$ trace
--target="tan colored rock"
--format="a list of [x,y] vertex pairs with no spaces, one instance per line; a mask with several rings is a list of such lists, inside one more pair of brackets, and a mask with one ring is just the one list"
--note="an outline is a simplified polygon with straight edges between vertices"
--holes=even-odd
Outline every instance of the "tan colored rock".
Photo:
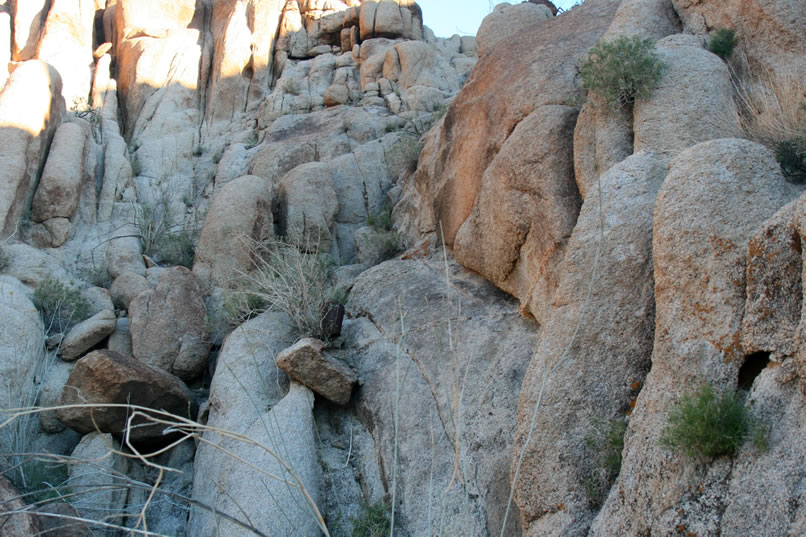
[[[4,476],[0,476],[0,517],[4,521],[0,528],[0,537],[19,537],[25,535],[40,535],[40,525],[36,516],[28,510],[26,502],[22,499],[22,495]],[[6,514],[10,512],[14,512],[14,514]]]
[[87,99],[90,92],[92,77],[93,55],[93,34],[95,9],[93,0],[52,0],[50,10],[47,16],[36,50],[36,58],[47,62],[59,71],[63,84],[62,94],[68,107],[72,106],[77,99]]
[[303,384],[320,395],[339,405],[349,404],[353,388],[358,379],[355,372],[346,364],[324,352],[325,343],[319,340],[311,338],[304,338],[278,354],[274,363],[292,379]]
[[541,324],[561,275],[559,266],[565,256],[565,247],[576,222],[581,202],[574,179],[572,149],[568,142],[572,135],[577,116],[576,108],[549,105],[538,108],[518,125],[485,171],[473,210],[456,235],[454,250],[457,260],[464,266],[480,273],[496,285],[521,300],[522,311],[530,312]]
[[47,148],[54,131],[59,123],[64,106],[61,96],[61,81],[57,71],[44,62],[34,60],[21,63],[11,74],[0,94],[0,236],[7,237],[15,231],[24,208],[33,196],[32,189],[47,155]]
[[207,213],[196,250],[193,271],[201,281],[211,285],[225,287],[235,286],[240,278],[252,268],[252,249],[255,244],[273,237],[273,220],[271,211],[273,192],[273,181],[252,175],[246,175],[232,181],[223,186],[214,199]]
[[[452,247],[457,232],[472,211],[485,171],[518,123],[540,105],[570,103],[580,93],[575,81],[578,62],[605,32],[620,2],[603,0],[582,5],[547,24],[536,22],[541,31],[524,31],[501,42],[501,46],[482,56],[471,77],[455,99],[438,131],[428,138],[415,178],[414,185],[420,199],[420,229],[436,230],[441,224],[447,246]],[[493,84],[498,90],[490,93]],[[573,40],[566,38],[572,34],[576,36]]]
[[41,248],[58,248],[68,240],[71,229],[71,223],[69,219],[60,217],[55,217],[33,226],[31,232],[32,238],[35,244]]
[[[653,211],[657,193],[667,173],[667,166],[653,154],[639,153],[614,166],[601,176],[601,198],[598,188],[591,191],[586,199],[568,244],[567,253],[557,273],[559,284],[541,327],[541,338],[526,374],[520,396],[513,461],[519,457],[533,422],[534,409],[545,373],[562,360],[546,383],[531,442],[526,450],[515,491],[525,535],[584,535],[595,513],[591,506],[595,499],[582,492],[591,488],[605,495],[609,483],[599,481],[597,454],[585,445],[595,433],[596,423],[606,423],[623,415],[650,365],[654,327],[654,294],[652,272],[652,249]],[[606,218],[605,229],[601,229],[600,201]],[[548,210],[543,218],[552,219]],[[566,506],[558,512],[558,504]]]
[[633,141],[632,115],[628,109],[614,110],[601,99],[591,93],[586,103],[582,107],[574,131],[574,165],[577,186],[583,199],[587,196],[588,191],[595,187],[595,181],[604,172],[633,153]]
[[802,260],[800,239],[796,224],[798,205],[804,203],[801,197],[801,201],[789,203],[768,220],[757,230],[749,241],[747,253],[747,297],[742,322],[742,345],[745,353],[768,352],[772,360],[780,361],[794,354],[796,347],[798,326],[801,316],[802,290]]
[[35,222],[43,222],[53,217],[72,218],[78,206],[81,184],[84,174],[84,153],[86,141],[85,134],[82,128],[77,123],[64,123],[56,131],[40,182],[33,200],[32,211],[32,217]]
[[[127,144],[118,131],[107,135],[106,145],[104,153],[104,172],[103,183],[98,204],[98,221],[106,221],[111,218],[114,207],[114,203],[120,200],[125,189],[132,185],[133,173],[132,166],[128,156]],[[117,122],[112,124],[117,127]]]
[[683,21],[686,31],[702,35],[712,29],[721,28],[730,28],[735,30],[740,37],[740,45],[752,62],[758,62],[773,69],[776,73],[785,75],[806,70],[806,39],[802,30],[806,21],[806,14],[801,3],[797,0],[728,0],[716,3],[693,0],[673,0],[675,10]]
[[[179,416],[189,418],[193,416],[193,397],[183,382],[169,373],[130,357],[106,350],[92,352],[77,362],[63,390],[61,400],[61,405],[78,405],[85,403],[96,405],[121,405],[130,404],[170,412]],[[92,408],[83,407],[63,408],[58,410],[59,418],[70,427],[82,433],[94,432],[97,428],[106,433],[120,434],[126,429],[128,412],[126,408],[101,406]],[[140,418],[133,420],[132,425],[141,425],[130,430],[131,441],[138,442],[158,439],[163,436],[164,425],[141,426],[147,420]]]
[[265,96],[272,81],[270,69],[273,44],[282,13],[278,1],[246,2],[239,0],[227,0],[213,3],[211,24],[214,52],[211,68],[211,77],[207,103],[207,119],[213,121],[229,121],[245,109],[250,98],[260,100]]
[[8,11],[8,7],[4,5],[0,5],[0,88],[2,88],[8,77],[8,71],[7,66],[11,59],[11,17]]
[[333,184],[333,173],[327,165],[318,161],[298,166],[288,173],[280,182],[279,192],[280,208],[280,226],[289,242],[314,251],[329,252],[332,244],[331,228],[338,209],[338,201]]
[[[720,389],[735,389],[745,354],[742,345],[742,318],[746,301],[747,247],[754,233],[783,206],[800,194],[784,180],[776,161],[766,148],[745,140],[725,139],[702,143],[680,153],[671,163],[670,171],[658,196],[654,219],[653,255],[656,313],[652,367],[638,398],[626,437],[620,476],[590,531],[589,536],[657,534],[668,534],[665,529],[696,523],[700,527],[712,520],[718,527],[722,506],[731,502],[724,489],[731,465],[723,458],[710,465],[695,465],[680,455],[660,447],[658,440],[667,422],[668,411],[681,394],[706,381]],[[781,508],[766,503],[765,519]],[[747,534],[761,534],[748,527],[741,530]],[[712,529],[698,534],[716,535]],[[699,492],[691,497],[692,488]]]
[[167,269],[161,275],[156,290],[143,292],[129,304],[130,326],[134,356],[140,361],[172,373],[184,380],[193,380],[203,373],[209,357],[210,341],[207,325],[207,314],[203,298],[203,292],[199,280],[185,267],[178,266]]
[[551,10],[546,6],[525,2],[513,5],[505,3],[497,4],[494,10],[483,19],[476,36],[478,47],[478,53],[480,57],[492,50],[499,42],[524,30],[553,17]]
[[61,358],[66,361],[72,361],[77,359],[89,350],[114,332],[117,323],[114,311],[110,310],[104,310],[73,327],[67,334],[60,347],[61,354]]
[[44,513],[44,515],[38,515],[37,518],[42,529],[41,535],[49,537],[86,537],[90,530],[86,522],[75,520],[82,516],[70,503],[64,502],[54,502],[41,506],[36,509],[36,513]]
[[681,33],[681,23],[673,5],[673,0],[625,0],[621,4],[604,38],[606,40],[611,40],[619,36],[637,36],[659,40],[669,35]]
[[173,31],[185,29],[190,25],[196,13],[196,0],[178,0],[174,2],[164,2],[160,0],[118,0],[115,7],[115,19],[118,47],[125,40],[140,37],[151,37],[160,38]]
[[362,41],[376,37],[402,38],[419,40],[423,39],[422,18],[422,13],[419,6],[413,0],[370,0],[361,2],[359,19],[360,37]]
[[656,152],[670,159],[688,147],[707,140],[739,136],[739,126],[729,118],[737,117],[733,95],[733,86],[727,67],[723,61],[703,48],[699,37],[688,35],[674,35],[657,42],[657,54],[666,66],[658,86],[646,100],[636,100],[634,111],[635,151],[647,150]]
[[25,61],[34,58],[41,31],[48,13],[46,8],[50,5],[47,0],[16,1],[10,2],[12,20],[14,31],[13,40],[11,44],[11,60],[16,61]]
[[122,274],[126,272],[131,272],[144,276],[146,269],[143,259],[139,237],[139,233],[135,226],[130,226],[120,230],[120,235],[109,242],[106,251],[107,270],[111,278],[116,279]]

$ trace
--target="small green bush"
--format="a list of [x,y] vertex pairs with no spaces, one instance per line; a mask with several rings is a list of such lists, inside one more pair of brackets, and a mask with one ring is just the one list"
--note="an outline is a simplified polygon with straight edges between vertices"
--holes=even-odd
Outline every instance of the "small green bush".
[[629,106],[638,98],[646,98],[658,86],[665,64],[654,54],[654,41],[636,36],[630,37],[621,36],[610,42],[600,42],[591,49],[586,60],[581,65],[580,72],[585,88],[598,94],[613,108]]
[[708,50],[726,60],[733,54],[733,51],[738,41],[734,30],[726,28],[720,28],[712,35],[708,45]]
[[390,532],[390,522],[389,518],[390,508],[382,500],[372,505],[365,502],[361,502],[361,511],[359,515],[353,519],[353,529],[350,537],[386,537]]
[[756,427],[740,397],[735,392],[728,392],[718,395],[710,384],[705,384],[691,392],[683,395],[678,403],[671,410],[667,427],[663,431],[660,441],[662,446],[682,453],[690,458],[711,458],[734,454],[752,430]]
[[48,278],[41,283],[34,292],[33,297],[34,304],[40,312],[46,330],[49,334],[64,333],[77,324],[90,317],[90,306],[77,289],[72,288],[53,278]]
[[775,154],[778,161],[785,176],[789,177],[793,182],[802,182],[806,181],[806,138],[798,138],[779,142],[775,147]]
[[192,268],[195,255],[195,249],[198,238],[198,230],[184,228],[178,225],[173,225],[169,216],[168,203],[165,199],[161,199],[152,207],[146,206],[137,211],[135,222],[141,242],[143,254],[160,264],[168,266],[184,266],[188,268]]
[[386,202],[377,213],[370,214],[367,220],[367,224],[376,231],[382,232],[387,231],[391,231],[393,226],[392,213],[393,208],[389,202]]

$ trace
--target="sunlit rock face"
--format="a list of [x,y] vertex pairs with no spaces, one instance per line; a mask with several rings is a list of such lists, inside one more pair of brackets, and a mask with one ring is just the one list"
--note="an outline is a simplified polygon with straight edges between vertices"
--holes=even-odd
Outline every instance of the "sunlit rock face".
[[[412,0],[0,0],[0,367],[0,411],[40,404],[44,414],[1,428],[0,439],[20,493],[35,493],[37,466],[14,456],[26,451],[72,457],[68,475],[98,494],[51,506],[95,525],[170,535],[353,535],[370,525],[401,536],[536,537],[738,537],[806,534],[804,411],[806,396],[802,265],[806,207],[795,161],[781,166],[780,142],[798,144],[803,130],[804,35],[801,3],[794,0],[590,0],[565,11],[544,0],[496,4],[475,36],[435,37]],[[717,393],[737,393],[760,443],[745,442],[732,454],[697,460],[661,445],[671,408],[705,382]],[[616,109],[583,85],[579,67],[597,42],[635,35],[654,40],[663,75],[654,91]],[[708,50],[719,28],[735,29],[739,43],[727,61]],[[749,106],[748,91],[769,105],[764,111]],[[771,137],[759,119],[787,127]],[[43,326],[37,308],[66,327]],[[47,497],[63,489],[52,472]],[[89,409],[86,402],[121,406]]]

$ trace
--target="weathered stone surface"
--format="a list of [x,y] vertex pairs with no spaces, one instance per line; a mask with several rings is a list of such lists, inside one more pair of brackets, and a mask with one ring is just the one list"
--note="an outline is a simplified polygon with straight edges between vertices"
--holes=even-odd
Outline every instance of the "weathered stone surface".
[[338,209],[338,200],[333,184],[333,173],[328,166],[319,162],[314,162],[297,166],[280,181],[279,195],[280,203],[280,226],[291,243],[299,245],[307,249],[329,252],[332,244],[331,228]]
[[497,43],[527,28],[533,28],[535,24],[548,20],[553,17],[551,10],[546,6],[525,2],[513,5],[506,3],[497,4],[492,12],[483,19],[476,36],[479,56],[483,56],[492,50]]
[[[4,477],[0,475],[0,517],[4,521],[0,526],[0,537],[19,537],[25,535],[38,535],[40,531],[40,526],[36,517],[31,512],[26,509],[26,502],[20,498],[23,495]],[[14,512],[14,514],[5,514],[10,512]]]
[[637,36],[659,40],[669,35],[680,33],[681,29],[681,22],[673,6],[673,0],[624,0],[619,7],[613,20],[605,35],[604,40],[611,40],[619,36]]
[[8,244],[2,247],[9,261],[8,267],[2,272],[13,277],[31,288],[37,288],[45,279],[52,278],[62,281],[69,281],[70,277],[61,264],[58,258],[27,244],[17,243],[19,244]]
[[61,358],[66,361],[73,361],[114,332],[116,325],[116,318],[113,310],[104,310],[73,327],[67,334],[61,345]]
[[61,81],[57,71],[43,61],[31,60],[17,66],[0,92],[0,171],[0,238],[13,234],[19,224],[23,209],[30,201],[39,171],[47,155],[47,148],[54,130],[58,126],[64,105],[61,95]]
[[[668,410],[681,394],[703,382],[710,382],[720,389],[735,389],[744,354],[741,342],[742,318],[746,300],[746,258],[749,239],[766,221],[799,193],[783,179],[771,153],[762,146],[744,140],[728,139],[701,143],[676,156],[658,197],[654,220],[653,253],[656,312],[655,337],[651,370],[639,396],[625,440],[624,458],[620,476],[592,527],[590,536],[647,534],[670,537],[681,523],[702,536],[719,535],[719,506],[731,503],[725,489],[730,475],[730,462],[722,458],[712,466],[692,466],[687,460],[660,447],[658,440],[666,424]],[[756,531],[746,527],[745,535]],[[693,497],[688,491],[698,489]]]
[[[61,395],[64,387],[74,366],[70,363],[65,362],[58,360],[54,360],[52,365],[48,367],[43,381],[40,387],[38,405],[43,408],[56,408],[60,403]],[[45,432],[51,434],[61,433],[67,426],[59,419],[57,410],[44,410],[39,415],[40,428]]]
[[51,0],[50,7],[36,50],[36,57],[51,64],[59,73],[63,82],[62,95],[68,107],[73,105],[78,98],[86,100],[90,90],[92,75],[91,68],[94,63],[93,54],[93,32],[95,12],[94,0]]
[[790,203],[780,210],[757,230],[749,241],[747,253],[747,295],[742,322],[742,345],[745,353],[768,352],[773,360],[779,361],[794,354],[798,327],[801,318],[802,294],[802,248],[795,222],[799,201]]
[[647,150],[656,152],[667,158],[672,158],[685,148],[709,140],[740,135],[739,127],[729,118],[737,117],[733,95],[733,87],[727,66],[720,58],[704,49],[699,37],[688,35],[674,35],[657,42],[657,54],[666,66],[658,86],[646,100],[637,100],[634,109],[635,151]]
[[[457,232],[472,211],[485,171],[518,123],[541,105],[571,103],[580,93],[575,81],[578,61],[601,37],[609,25],[620,1],[601,0],[584,4],[546,24],[539,21],[540,31],[525,31],[507,38],[491,52],[482,56],[471,77],[453,102],[440,126],[428,139],[413,183],[421,200],[420,229],[438,230],[440,222],[447,246],[452,247]],[[573,33],[574,39],[566,38]]]
[[780,74],[803,72],[806,67],[806,40],[802,31],[806,18],[802,4],[797,0],[729,0],[717,3],[692,0],[673,0],[674,7],[684,24],[686,31],[702,35],[714,28],[730,28],[735,30],[740,37],[742,49],[746,52],[750,60],[770,67]]
[[108,349],[115,352],[126,355],[131,356],[133,355],[132,349],[130,327],[128,318],[118,318],[115,331],[109,336]]
[[111,297],[115,306],[124,309],[128,309],[129,305],[136,297],[142,293],[152,289],[152,287],[144,276],[131,272],[122,272],[113,282],[110,289]]
[[254,244],[273,237],[273,221],[271,209],[274,184],[272,180],[252,175],[247,175],[231,181],[223,186],[216,196],[207,213],[196,250],[193,270],[202,282],[217,286],[228,287],[236,285],[239,278],[250,271],[252,264],[251,250]]
[[537,108],[517,126],[484,172],[473,210],[458,232],[454,245],[456,259],[464,266],[481,274],[499,287],[521,300],[523,311],[529,312],[541,323],[558,283],[559,273],[558,267],[565,255],[565,246],[575,225],[581,202],[574,178],[572,148],[568,142],[572,135],[577,115],[576,109],[564,106],[550,105]]
[[[293,382],[289,392],[288,378],[274,365],[274,356],[295,341],[293,325],[285,314],[266,313],[238,327],[225,341],[211,385],[208,426],[245,435],[277,453],[296,474],[318,506],[321,499],[321,471],[316,455],[312,416],[313,394],[303,386]],[[263,471],[297,483],[273,456],[260,448],[208,431],[203,436],[205,442],[199,446],[194,465],[193,499],[226,512],[245,514],[254,525],[267,534],[311,536],[319,536],[319,530],[299,489],[267,476]],[[222,531],[228,535],[246,535],[245,530],[213,516],[207,511],[199,509],[191,513],[187,534],[211,537]],[[206,443],[217,443],[260,469],[250,468]]]
[[181,0],[167,3],[160,0],[118,0],[115,7],[116,29],[118,40],[118,46],[123,40],[141,37],[162,37],[170,32],[187,28],[190,24],[196,12],[196,0]]
[[349,402],[357,377],[354,371],[346,364],[324,352],[325,342],[312,338],[303,338],[292,346],[282,351],[275,359],[277,366],[281,369],[292,379],[303,384],[320,395],[340,405],[344,405]]
[[125,457],[112,453],[111,450],[119,450],[121,446],[108,434],[92,432],[83,437],[70,456],[79,463],[68,465],[70,486],[85,492],[76,496],[71,504],[79,513],[82,518],[119,524],[124,521],[118,515],[124,512],[127,490],[123,476],[129,468],[129,461]]
[[[585,481],[596,483],[595,488],[608,486],[597,481],[598,459],[585,444],[595,432],[594,425],[623,416],[650,366],[654,326],[654,295],[652,272],[652,223],[656,195],[666,175],[667,167],[653,154],[639,153],[614,166],[600,177],[601,189],[592,190],[586,199],[568,244],[567,254],[558,271],[559,285],[546,314],[537,349],[526,374],[520,396],[514,455],[516,461],[525,450],[515,497],[520,509],[522,523],[527,535],[584,535],[595,513],[590,505],[594,498],[585,497]],[[543,393],[540,412],[533,423],[534,409],[541,389]],[[524,449],[525,439],[530,436],[532,442]],[[602,230],[602,214],[607,216]],[[627,340],[616,334],[629,334]]]
[[48,12],[49,4],[47,0],[30,0],[26,1],[10,1],[12,23],[14,30],[13,39],[11,43],[11,60],[16,61],[22,61],[29,60],[35,57],[36,46],[39,41],[41,30]]
[[120,236],[110,241],[106,250],[106,255],[107,267],[110,277],[116,279],[125,272],[130,272],[141,275],[145,275],[146,266],[142,256],[141,244],[139,238],[139,230],[134,226],[129,226],[121,230]]
[[8,77],[8,69],[1,66],[7,66],[11,59],[11,17],[8,10],[8,6],[0,5],[0,89],[4,85]]
[[173,267],[164,271],[155,290],[142,293],[129,304],[130,326],[134,356],[143,362],[172,373],[185,380],[191,380],[196,378],[206,369],[210,347],[210,340],[207,327],[207,315],[200,282],[186,267]]
[[[428,509],[439,504],[445,511],[444,535],[499,535],[509,492],[508,479],[511,457],[518,391],[535,342],[535,325],[517,314],[517,303],[486,282],[450,261],[447,275],[441,251],[424,259],[386,262],[361,274],[352,289],[347,308],[352,319],[344,322],[345,351],[336,354],[355,367],[362,382],[356,402],[360,419],[371,426],[385,487],[390,488],[394,465],[395,437],[398,441],[397,493],[401,503],[395,518],[401,529],[411,535],[428,535]],[[520,536],[515,506],[505,536]],[[395,435],[395,396],[399,392],[398,431]],[[457,449],[462,456],[453,482]]]
[[[0,408],[20,408],[33,405],[35,392],[33,383],[37,365],[42,358],[44,337],[42,325],[38,312],[28,297],[30,292],[17,280],[7,275],[0,275],[0,316],[3,320],[0,324],[0,377],[6,380],[6,386],[0,393]],[[7,453],[12,453],[15,449],[11,441],[10,427],[0,431],[0,446]]]
[[69,219],[60,217],[56,217],[34,225],[31,230],[31,235],[34,242],[39,248],[57,248],[62,245],[68,240],[71,227],[71,223]]
[[35,195],[33,199],[32,216],[35,222],[43,222],[53,217],[72,218],[78,206],[81,184],[84,173],[84,150],[86,141],[83,129],[77,123],[64,123],[57,130]]
[[[186,385],[173,375],[130,357],[107,350],[91,352],[77,362],[62,392],[61,405],[123,405],[130,404],[172,413],[178,416],[189,418],[195,414],[193,398]],[[123,407],[100,407],[93,408],[63,408],[58,410],[59,419],[70,427],[82,433],[89,433],[98,430],[105,433],[122,434],[126,429],[129,412]],[[162,425],[142,425],[147,422],[143,417],[132,420],[132,425],[139,425],[128,430],[132,442],[157,441],[164,437]]]
[[376,37],[383,37],[394,38],[401,37],[418,40],[423,38],[422,13],[419,6],[413,0],[370,0],[361,2],[359,19],[360,37],[362,41]]

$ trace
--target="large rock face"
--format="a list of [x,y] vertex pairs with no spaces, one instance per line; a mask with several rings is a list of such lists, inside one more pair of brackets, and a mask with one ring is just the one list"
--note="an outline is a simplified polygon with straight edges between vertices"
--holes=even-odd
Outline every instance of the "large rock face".
[[129,308],[133,353],[137,359],[172,373],[185,380],[194,380],[206,369],[210,346],[210,340],[207,324],[207,313],[204,305],[202,288],[197,278],[186,267],[174,267],[163,271],[156,289],[145,291],[130,303]]
[[[539,107],[519,123],[485,171],[473,211],[458,232],[454,245],[457,260],[465,266],[482,274],[499,287],[520,299],[524,309],[542,322],[546,308],[557,286],[558,267],[565,254],[565,246],[574,227],[581,202],[574,177],[572,148],[569,144],[578,112],[570,107],[550,105]],[[544,129],[550,134],[546,136],[539,134]]]
[[22,498],[20,492],[4,477],[0,477],[0,517],[2,517],[4,522],[0,528],[0,537],[12,537],[24,535],[35,535],[40,533],[40,525],[36,517],[26,510],[27,504]]
[[[658,197],[654,226],[653,251],[656,310],[656,327],[651,369],[634,409],[626,438],[622,471],[591,531],[591,535],[675,535],[675,528],[683,526],[701,536],[738,535],[726,530],[742,519],[742,535],[762,535],[764,523],[740,514],[741,509],[729,491],[755,472],[740,465],[734,474],[729,460],[722,458],[709,465],[698,465],[660,447],[658,440],[666,423],[668,410],[683,392],[705,381],[724,389],[735,389],[745,357],[742,345],[742,320],[746,297],[746,258],[749,239],[775,212],[798,194],[783,179],[775,161],[766,149],[750,142],[730,139],[703,143],[686,150],[675,159]],[[761,416],[786,415],[792,396],[787,388],[773,388],[772,379],[780,374],[772,372],[759,378],[764,386],[750,392]],[[776,431],[772,438],[794,437],[802,428],[797,418],[787,426],[769,422]],[[786,496],[793,492],[771,475],[763,481],[777,493]],[[743,504],[759,493],[758,502],[769,498],[760,486],[741,495]],[[765,520],[778,517],[778,508],[768,503]],[[738,464],[755,456],[749,448],[739,453]],[[768,408],[765,403],[785,405]]]
[[65,105],[61,97],[61,80],[57,71],[44,62],[33,60],[21,64],[13,71],[0,94],[0,178],[0,237],[7,237],[16,231],[24,208],[30,201],[41,167],[47,156],[47,149]]
[[[518,473],[515,496],[527,535],[583,535],[594,516],[597,499],[610,484],[599,479],[599,457],[588,445],[597,425],[623,416],[649,369],[654,329],[654,294],[652,284],[652,220],[656,196],[667,170],[656,154],[638,152],[602,175],[599,187],[588,194],[568,246],[568,253],[559,270],[560,281],[541,331],[538,346],[524,380],[520,396],[513,471]],[[630,334],[628,342],[615,334]]]
[[[442,227],[447,245],[452,246],[458,231],[476,205],[484,174],[517,125],[540,105],[571,103],[579,91],[575,82],[577,64],[582,55],[599,40],[607,28],[618,6],[618,1],[601,0],[587,3],[548,24],[538,21],[539,32],[528,27],[500,42],[493,51],[481,58],[470,79],[450,108],[440,129],[427,142],[425,151],[428,156],[421,159],[415,183],[423,202],[424,218],[430,219],[431,231]],[[571,33],[576,37],[572,40],[567,38]]]
[[[4,320],[0,325],[0,374],[4,380],[4,388],[0,393],[0,409],[21,408],[35,404],[36,390],[34,383],[35,374],[44,354],[43,344],[45,336],[39,314],[29,298],[29,292],[18,280],[6,275],[0,275],[0,316]],[[12,428],[8,427],[0,431],[0,444],[7,454],[13,452],[16,444]]]
[[193,270],[202,282],[223,287],[233,286],[250,270],[252,263],[251,251],[256,243],[272,238],[273,234],[273,221],[271,209],[273,186],[273,182],[256,176],[243,176],[224,185],[215,198],[208,211],[197,247]]
[[[316,536],[321,534],[309,502],[321,505],[321,469],[317,461],[312,410],[313,394],[304,386],[294,383],[290,386],[284,374],[274,367],[274,356],[293,342],[293,326],[284,314],[267,313],[244,324],[231,334],[222,348],[210,393],[208,430],[204,432],[194,465],[193,499],[250,524],[266,534]],[[251,533],[244,528],[200,508],[191,513],[188,534],[211,537],[223,532],[229,535],[245,537]],[[231,434],[243,435],[241,440]],[[304,486],[307,498],[299,486]]]
[[[446,269],[441,251],[425,259],[386,262],[362,274],[354,285],[347,308],[354,321],[344,323],[345,351],[335,353],[356,368],[363,385],[356,395],[359,418],[366,422],[374,437],[378,458],[387,491],[396,481],[398,502],[396,522],[410,535],[429,535],[429,509],[443,509],[444,516],[430,521],[443,535],[499,535],[509,494],[508,475],[516,421],[517,393],[535,341],[535,324],[519,317],[516,303],[482,280],[450,261]],[[520,535],[516,513],[504,535]]]

